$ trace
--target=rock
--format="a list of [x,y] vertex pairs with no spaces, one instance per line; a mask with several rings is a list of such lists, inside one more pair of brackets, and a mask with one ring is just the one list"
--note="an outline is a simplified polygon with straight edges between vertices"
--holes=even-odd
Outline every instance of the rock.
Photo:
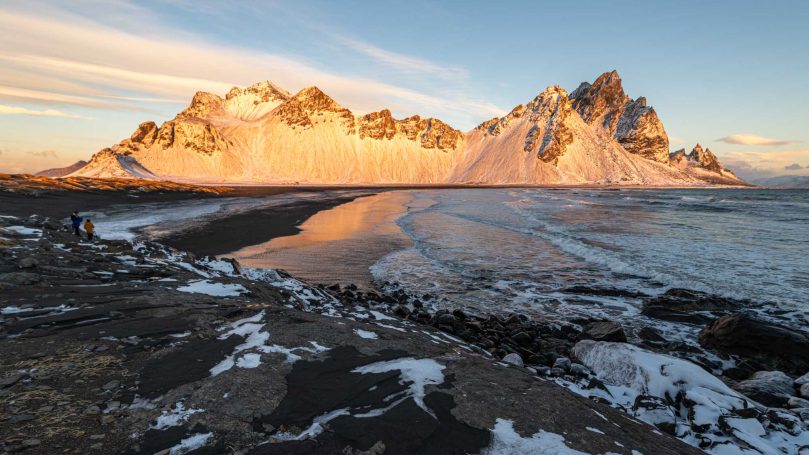
[[34,416],[29,414],[18,414],[11,416],[8,420],[9,423],[14,424],[25,422],[29,421],[34,420]]
[[809,384],[809,373],[804,374],[795,380],[795,384],[801,386],[805,384]]
[[526,332],[520,331],[511,337],[512,340],[521,346],[525,346],[529,345],[533,341],[533,337]]
[[789,376],[779,371],[760,371],[753,374],[749,379],[737,383],[733,388],[739,392],[756,401],[767,406],[780,407],[784,406],[794,392],[793,381]]
[[538,376],[546,376],[550,375],[551,371],[551,368],[546,366],[539,366],[535,368]]
[[554,360],[553,368],[557,368],[562,370],[566,372],[571,368],[572,363],[570,359],[566,357],[559,357]]
[[101,440],[105,438],[105,435],[103,434],[93,434],[95,435],[90,435],[89,439],[90,438],[92,440]]
[[599,341],[606,341],[625,342],[627,339],[623,329],[621,325],[615,322],[609,321],[592,322],[586,326],[580,336],[581,339],[591,339]]
[[0,380],[0,388],[6,388],[12,386],[27,376],[23,374],[19,373],[12,373],[12,374],[1,379]]
[[584,377],[589,375],[589,369],[583,365],[578,363],[571,363],[570,368],[570,374],[577,376]]
[[33,268],[37,267],[39,264],[38,262],[35,258],[31,257],[26,257],[21,259],[18,263],[18,267],[22,269],[26,269]]
[[25,439],[27,440],[23,440],[21,444],[25,447],[27,448],[39,446],[42,442],[38,439]]
[[447,313],[443,313],[445,314],[436,315],[436,324],[441,325],[454,325],[456,318],[454,315]]
[[800,396],[804,397],[809,399],[809,383],[804,383],[806,384],[801,385],[800,390]]
[[718,317],[731,313],[742,306],[743,302],[725,298],[703,292],[673,288],[659,296],[644,301],[641,312],[645,316],[663,320],[699,324],[705,324]]
[[34,273],[24,272],[13,272],[11,273],[0,273],[0,282],[6,283],[14,285],[29,285],[38,283],[41,279],[40,275]]
[[560,377],[564,376],[566,373],[565,369],[555,367],[551,368],[549,374],[554,377]]
[[809,400],[803,398],[795,397],[794,396],[789,398],[787,405],[790,408],[809,408]]
[[656,342],[666,342],[667,340],[656,330],[652,328],[648,327],[642,327],[637,333],[638,337],[644,340]]
[[702,346],[714,349],[722,353],[736,355],[758,362],[767,369],[784,371],[795,374],[801,374],[809,370],[809,337],[803,333],[778,325],[749,317],[745,315],[736,314],[719,318],[706,326],[699,334],[699,341]]
[[521,367],[525,365],[522,358],[519,354],[515,353],[510,353],[503,357],[502,360],[507,363],[509,363],[513,365]]
[[586,123],[600,126],[607,133],[612,136],[630,153],[636,154],[648,159],[668,163],[669,140],[664,127],[653,108],[647,105],[645,96],[634,100],[625,94],[620,77],[616,71],[602,73],[592,84],[585,82],[570,94],[574,108]]
[[120,382],[117,380],[112,380],[101,386],[102,390],[104,390],[109,391],[117,388],[120,386]]
[[95,405],[91,405],[84,410],[84,414],[91,415],[96,415],[100,413],[100,409],[99,407]]
[[632,409],[635,415],[645,421],[651,423],[661,430],[672,435],[676,435],[676,417],[672,409],[664,399],[659,397],[646,395],[638,395],[633,404]]

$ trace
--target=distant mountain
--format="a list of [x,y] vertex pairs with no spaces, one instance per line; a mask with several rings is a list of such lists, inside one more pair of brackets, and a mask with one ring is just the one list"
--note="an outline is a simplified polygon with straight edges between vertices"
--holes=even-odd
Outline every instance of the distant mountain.
[[53,168],[45,170],[38,172],[34,175],[54,178],[63,177],[76,171],[80,169],[88,163],[84,160],[80,160],[73,164],[65,167],[57,168]]
[[559,86],[551,86],[528,103],[516,107],[506,116],[489,120],[466,134],[437,119],[414,116],[396,120],[387,109],[363,115],[355,115],[314,86],[293,94],[269,82],[233,89],[223,98],[211,93],[197,92],[188,108],[159,127],[153,122],[142,123],[130,137],[95,154],[87,165],[70,175],[92,177],[130,177],[202,182],[369,184],[417,183],[699,185],[709,183],[744,184],[741,180],[723,169],[714,156],[671,162],[668,152],[668,137],[655,112],[643,98],[632,100],[624,93],[619,76],[615,71],[601,75],[593,84],[583,83],[570,96]]
[[766,178],[760,178],[750,181],[754,184],[769,187],[787,188],[796,189],[809,189],[809,175],[781,175],[783,176],[778,176]]

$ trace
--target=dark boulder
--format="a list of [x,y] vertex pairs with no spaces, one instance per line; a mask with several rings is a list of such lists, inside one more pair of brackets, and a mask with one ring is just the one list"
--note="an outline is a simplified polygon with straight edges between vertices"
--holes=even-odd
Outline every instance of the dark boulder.
[[722,353],[736,355],[762,365],[768,369],[784,371],[798,376],[809,370],[809,338],[806,334],[783,326],[749,317],[745,315],[736,314],[722,317],[707,325],[699,334],[699,342],[704,347],[713,349]]
[[717,317],[728,314],[744,306],[745,302],[734,300],[711,294],[696,291],[674,288],[659,296],[644,301],[641,313],[646,316],[657,319],[680,322],[699,324],[705,324]]
[[638,330],[637,335],[640,338],[647,341],[658,342],[666,342],[667,340],[656,330],[650,327],[643,327]]
[[597,322],[593,322],[585,326],[583,331],[578,338],[583,339],[590,339],[598,341],[625,342],[627,341],[625,333],[621,325],[615,322],[609,321],[601,321]]
[[794,394],[793,381],[789,376],[779,371],[760,371],[755,373],[748,379],[740,382],[734,385],[734,389],[748,397],[766,406],[779,407],[785,406],[790,398]]

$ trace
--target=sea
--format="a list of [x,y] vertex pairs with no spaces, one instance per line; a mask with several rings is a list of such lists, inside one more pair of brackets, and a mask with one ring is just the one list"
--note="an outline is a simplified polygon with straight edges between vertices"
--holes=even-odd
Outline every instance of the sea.
[[[522,313],[532,317],[563,321],[587,318],[618,320],[627,325],[653,325],[670,337],[693,339],[697,328],[649,320],[640,313],[644,301],[676,287],[745,301],[745,310],[805,331],[809,325],[809,190],[713,189],[466,188],[462,189],[416,189],[358,193],[354,201],[316,214],[300,225],[301,233],[253,245],[228,254],[249,267],[284,269],[305,280],[325,284],[353,282],[390,291],[402,290],[434,308],[458,308],[478,314]],[[278,203],[268,198],[189,202],[188,212],[197,224],[207,217],[222,219],[222,212]],[[174,206],[150,210],[153,214],[165,210],[172,218],[155,222],[146,232],[163,232],[175,225],[186,210]],[[102,220],[102,228],[112,229],[117,219],[114,214]],[[348,190],[328,195],[352,193]]]

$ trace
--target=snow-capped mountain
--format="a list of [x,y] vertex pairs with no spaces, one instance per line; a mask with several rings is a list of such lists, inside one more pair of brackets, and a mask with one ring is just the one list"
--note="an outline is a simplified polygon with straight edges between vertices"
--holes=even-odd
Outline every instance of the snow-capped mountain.
[[743,183],[729,172],[726,176],[713,155],[689,158],[687,167],[668,159],[668,137],[657,115],[642,97],[632,101],[624,92],[616,71],[602,75],[592,84],[584,83],[570,95],[558,86],[551,86],[527,104],[517,106],[505,117],[491,119],[466,134],[435,118],[409,117],[401,120],[393,118],[388,109],[357,116],[317,88],[310,86],[293,95],[270,82],[230,90],[225,97],[199,91],[185,110],[159,127],[153,122],[143,122],[130,137],[95,154],[87,165],[69,175],[93,177],[131,177],[204,182],[363,184],[426,183],[519,184],[624,184],[695,185],[708,182]]

